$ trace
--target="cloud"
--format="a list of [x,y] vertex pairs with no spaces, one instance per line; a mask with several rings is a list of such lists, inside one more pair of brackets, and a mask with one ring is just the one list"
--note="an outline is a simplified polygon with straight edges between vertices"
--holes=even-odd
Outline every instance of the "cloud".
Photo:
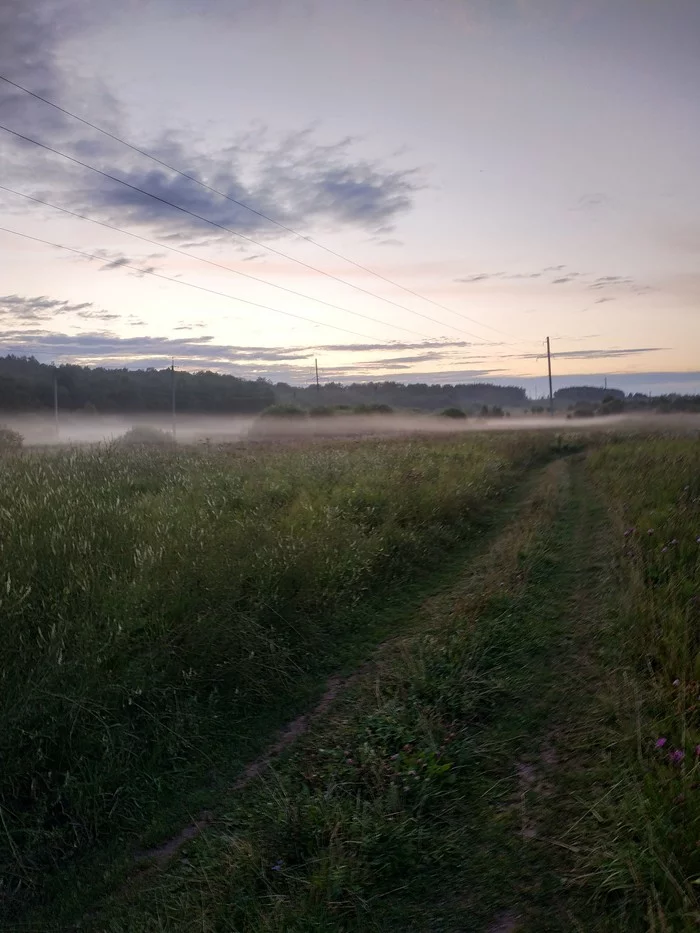
[[45,296],[27,297],[14,294],[12,295],[0,296],[0,317],[20,321],[35,321],[50,320],[60,314],[73,313],[79,316],[87,317],[92,315],[99,316],[99,313],[87,311],[92,307],[92,302],[71,303],[64,300],[49,298]]
[[552,280],[552,284],[558,285],[559,284],[564,284],[573,281],[573,279],[570,275],[565,277],[562,277]]
[[[472,346],[469,342],[444,340],[417,342],[369,343],[284,347],[254,346],[234,346],[218,343],[209,335],[196,336],[185,333],[173,337],[121,336],[105,331],[70,334],[33,329],[10,330],[6,328],[3,338],[5,352],[35,355],[41,359],[95,366],[139,368],[168,366],[172,357],[183,367],[190,370],[207,369],[256,377],[261,376],[287,380],[306,379],[312,370],[314,357],[321,357],[322,369],[327,379],[333,373],[349,376],[389,369],[408,370],[419,362],[430,362],[437,366],[443,360],[453,360],[455,353]],[[379,350],[384,351],[382,359],[356,359],[337,364],[332,358],[335,353],[361,357]],[[483,363],[488,361],[482,356],[461,357],[459,363]],[[181,324],[175,329],[184,331],[187,325]]]
[[[233,202],[237,200],[293,229],[305,231],[354,228],[387,237],[400,217],[413,207],[415,193],[425,187],[424,172],[416,167],[398,168],[379,159],[360,158],[355,150],[356,140],[348,137],[323,145],[310,127],[279,136],[264,127],[240,132],[218,148],[188,134],[162,128],[149,140],[138,140],[139,146],[185,172],[195,165],[194,176],[233,200],[227,199],[124,148],[47,105],[0,81],[0,108],[5,123],[27,135],[47,143],[156,196],[152,198],[66,162],[27,143],[0,134],[0,150],[6,182],[31,184],[33,194],[41,195],[36,179],[41,176],[45,196],[71,208],[119,225],[134,224],[194,245],[230,240],[231,235],[163,203],[167,201],[247,236],[271,239],[290,235],[264,218]],[[81,100],[77,113],[101,115],[95,121],[119,137],[130,138],[118,102],[99,83],[80,81],[80,75],[59,66],[63,43],[104,25],[115,12],[105,0],[1,0],[0,5],[0,59],[4,73],[50,100]],[[240,1],[237,12],[253,15],[253,5]],[[229,3],[216,7],[220,15]],[[265,0],[263,7],[278,1]]]
[[609,287],[620,287],[627,286],[631,287],[635,285],[634,279],[626,276],[612,275],[597,277],[588,287],[592,289],[601,289]]
[[609,197],[605,194],[601,192],[593,192],[581,195],[575,205],[569,208],[570,211],[592,210],[599,207],[608,205],[610,201]]
[[495,278],[499,278],[504,276],[505,272],[491,273],[482,272],[455,279],[454,282],[471,284]]
[[101,266],[99,271],[106,271],[120,268],[130,263],[129,257],[124,256],[119,257],[114,259],[102,266]]
[[[587,349],[555,352],[552,355],[558,358],[575,359],[610,359],[663,351],[670,348],[648,347],[640,348]],[[526,354],[518,354],[507,357],[514,359],[531,359],[533,360],[541,358],[542,354],[532,353]]]
[[615,300],[614,298],[610,297],[602,297],[597,299],[596,299],[594,303],[596,304],[600,304],[610,302]]

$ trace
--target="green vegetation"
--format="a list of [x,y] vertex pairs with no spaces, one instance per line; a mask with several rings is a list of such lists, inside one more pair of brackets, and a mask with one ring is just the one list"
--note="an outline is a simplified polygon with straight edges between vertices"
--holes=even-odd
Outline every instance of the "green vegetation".
[[10,455],[18,453],[22,448],[24,439],[20,433],[6,426],[0,425],[0,455]]
[[107,900],[83,925],[89,931],[156,933],[194,929],[304,933],[319,931],[494,930],[602,930],[606,914],[583,897],[571,896],[561,876],[569,867],[549,840],[570,817],[568,798],[557,800],[550,788],[559,732],[563,748],[589,698],[580,663],[597,607],[590,597],[600,583],[600,555],[594,554],[601,516],[582,493],[580,473],[561,461],[545,470],[509,525],[486,552],[436,597],[426,601],[412,620],[414,632],[385,646],[373,665],[287,757],[246,788],[226,798],[208,828],[170,865]]
[[[319,444],[200,452],[120,447],[1,460],[0,512],[7,532],[0,549],[3,617],[2,788],[4,907],[9,923],[21,916],[29,928],[105,933],[161,933],[191,930],[272,933],[442,931],[691,931],[699,921],[700,736],[700,447],[695,437],[576,432],[567,435],[473,434],[457,438]],[[357,672],[291,731],[302,733],[279,757],[256,759],[278,726],[312,705],[329,673]],[[205,808],[201,821],[136,875],[135,849],[168,841]]]
[[610,696],[616,719],[609,770],[610,792],[597,810],[599,833],[585,866],[602,890],[626,899],[637,928],[665,930],[697,929],[699,911],[700,851],[697,832],[700,819],[700,593],[700,445],[693,437],[628,439],[605,446],[590,457],[591,476],[606,497],[616,522],[620,622],[609,665],[618,673]]
[[159,446],[112,446],[0,461],[0,577],[4,636],[0,648],[1,859],[5,905],[32,893],[47,870],[73,859],[102,840],[157,835],[166,817],[157,815],[178,788],[180,819],[192,787],[232,777],[279,721],[317,690],[321,679],[377,638],[378,612],[391,589],[444,564],[445,553],[478,535],[490,507],[529,466],[546,453],[550,442],[544,435],[435,441],[411,439],[289,449],[179,451]]
[[131,428],[123,435],[118,439],[117,443],[123,446],[166,446],[174,444],[173,436],[165,431],[149,426],[142,425]]
[[466,413],[461,408],[451,407],[443,410],[440,414],[444,417],[455,419],[463,419],[467,417]]
[[268,406],[261,414],[261,417],[280,418],[301,418],[306,416],[307,412],[302,408],[296,405],[288,404],[276,404]]

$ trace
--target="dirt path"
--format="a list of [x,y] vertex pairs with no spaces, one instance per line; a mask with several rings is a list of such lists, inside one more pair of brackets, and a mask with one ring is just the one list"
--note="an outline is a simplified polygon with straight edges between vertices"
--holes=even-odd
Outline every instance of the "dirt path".
[[588,767],[596,755],[597,690],[601,680],[597,646],[604,633],[611,595],[605,516],[587,490],[580,462],[565,460],[548,465],[498,537],[448,587],[424,602],[402,637],[385,643],[371,662],[347,680],[334,679],[314,712],[291,723],[267,753],[250,765],[232,789],[228,805],[147,855],[152,869],[85,919],[79,929],[94,933],[160,933],[185,930],[302,933],[317,931],[435,931],[441,933],[515,933],[607,929],[577,892],[575,825],[599,791]]

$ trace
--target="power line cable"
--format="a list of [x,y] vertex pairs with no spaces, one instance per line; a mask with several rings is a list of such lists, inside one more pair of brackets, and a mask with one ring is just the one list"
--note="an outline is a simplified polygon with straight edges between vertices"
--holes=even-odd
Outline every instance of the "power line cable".
[[312,244],[330,254],[408,293],[439,308],[480,326],[502,334],[506,333],[501,330],[441,304],[353,260],[260,211],[203,182],[195,176],[181,170],[117,135],[112,133],[0,74],[1,80],[52,107],[62,113],[101,133],[107,137],[148,158],[160,165],[193,182],[201,187],[258,216],[281,229]]
[[366,294],[378,300],[384,301],[404,311],[414,314],[439,325],[482,341],[483,337],[445,323],[379,295],[305,262],[264,244],[248,236],[152,193],[134,185],[50,146],[0,124],[0,129],[19,139],[28,142],[117,183],[215,227],[254,244],[273,253]]
[[169,245],[157,241],[109,223],[95,219],[1,184],[0,189],[26,199],[72,216],[140,240],[162,249],[166,249],[191,259],[193,259],[283,291],[306,300],[314,301],[336,310],[362,318],[385,327],[394,328],[430,341],[436,339],[425,334],[397,325],[382,321],[371,316],[306,295],[284,286],[266,280]]
[[[254,307],[302,320],[309,323],[334,329],[356,336],[375,341],[378,338],[322,321],[316,321],[301,315],[279,309],[246,299],[241,298],[177,278],[165,275],[148,269],[144,269],[133,263],[120,261],[120,267],[131,268],[140,274],[144,274],[208,293]],[[92,260],[96,260],[102,263],[109,262],[104,257],[23,233],[0,226],[0,231],[48,246],[68,251]],[[387,347],[391,347],[391,343],[387,343]]]

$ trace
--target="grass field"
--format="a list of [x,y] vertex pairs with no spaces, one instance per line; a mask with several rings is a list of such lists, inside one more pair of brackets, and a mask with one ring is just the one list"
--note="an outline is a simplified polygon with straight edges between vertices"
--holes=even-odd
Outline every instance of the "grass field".
[[[113,931],[445,931],[692,930],[698,925],[700,741],[700,453],[696,437],[598,434],[594,438],[502,434],[215,451],[92,451],[1,462],[2,696],[1,852],[6,929]],[[273,743],[277,728],[314,705],[329,674],[357,672],[291,731],[298,737],[277,757],[248,764]],[[170,840],[167,858],[135,861],[138,850]],[[176,835],[199,817],[197,832]]]
[[409,440],[209,452],[104,448],[1,461],[0,508],[3,529],[0,559],[2,613],[0,739],[1,873],[6,899],[31,893],[47,870],[122,832],[144,839],[168,822],[171,794],[229,778],[281,721],[317,690],[325,676],[379,638],[377,610],[392,602],[406,584],[437,569],[450,551],[478,536],[491,505],[551,446],[551,437],[478,438],[466,442]]

